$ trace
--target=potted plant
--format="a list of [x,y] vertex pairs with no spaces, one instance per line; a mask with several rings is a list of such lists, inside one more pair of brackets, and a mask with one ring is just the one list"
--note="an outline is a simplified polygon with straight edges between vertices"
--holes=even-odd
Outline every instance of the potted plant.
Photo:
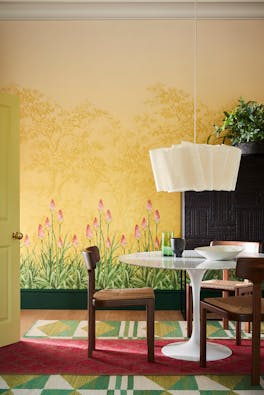
[[224,111],[225,117],[221,126],[214,125],[215,130],[208,138],[207,142],[209,142],[213,136],[218,140],[219,138],[224,143],[229,141],[232,145],[237,146],[241,149],[243,154],[258,153],[264,153],[264,105],[255,101],[250,101],[246,102],[243,98],[239,98],[239,103],[233,111],[231,112]]

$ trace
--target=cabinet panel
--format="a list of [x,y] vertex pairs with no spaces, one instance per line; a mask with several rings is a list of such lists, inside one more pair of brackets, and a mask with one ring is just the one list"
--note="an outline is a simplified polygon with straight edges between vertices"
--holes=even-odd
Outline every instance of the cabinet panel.
[[225,240],[243,240],[264,242],[264,155],[242,155],[237,183],[236,190],[232,192],[219,191],[189,192],[185,192],[185,203],[184,208],[186,248],[193,248],[203,245],[208,245],[212,239]]

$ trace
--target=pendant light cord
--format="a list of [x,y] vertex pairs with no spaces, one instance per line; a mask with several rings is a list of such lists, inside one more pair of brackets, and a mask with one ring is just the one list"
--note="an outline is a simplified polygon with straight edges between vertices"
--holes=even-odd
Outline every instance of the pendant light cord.
[[193,88],[194,102],[193,109],[194,113],[193,118],[194,139],[194,143],[196,143],[197,131],[197,0],[195,0],[194,3],[194,49],[193,53],[194,57],[194,61],[193,74],[194,72],[193,78],[194,84]]

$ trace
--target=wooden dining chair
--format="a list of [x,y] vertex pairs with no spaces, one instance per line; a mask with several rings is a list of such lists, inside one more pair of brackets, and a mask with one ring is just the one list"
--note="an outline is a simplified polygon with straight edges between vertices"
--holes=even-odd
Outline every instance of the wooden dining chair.
[[95,271],[97,263],[100,261],[100,254],[97,246],[92,246],[87,248],[83,251],[83,255],[88,273],[88,357],[92,357],[92,353],[95,348],[95,340],[96,336],[95,332],[96,322],[96,318],[95,313],[97,308],[127,307],[130,306],[145,306],[146,310],[147,338],[148,359],[149,363],[154,361],[154,322],[155,302],[155,298],[153,289],[149,287],[141,288],[128,288],[95,290]]
[[200,312],[201,316],[200,323],[200,363],[201,367],[206,367],[206,332],[207,312],[211,312],[216,313],[229,320],[234,320],[240,322],[252,322],[252,345],[251,380],[252,385],[259,385],[260,377],[260,341],[261,321],[264,320],[264,298],[262,298],[262,289],[261,284],[264,279],[264,258],[259,258],[250,257],[246,258],[237,258],[236,274],[237,276],[245,279],[249,279],[252,283],[252,294],[245,296],[230,296],[226,298],[207,298],[200,302]]
[[[236,296],[243,295],[252,291],[252,285],[246,280],[242,281],[238,280],[229,280],[229,269],[223,269],[222,279],[215,279],[205,280],[201,282],[201,289],[204,289],[216,291],[222,291],[222,296],[227,297],[232,291]],[[252,254],[258,253],[260,249],[260,242],[234,241],[221,241],[215,240],[210,243],[211,246],[218,245],[234,245],[243,247],[243,252],[247,253]],[[192,289],[191,284],[186,284],[186,310],[187,332],[187,337],[190,337],[192,332],[192,314],[193,309],[192,304]],[[241,336],[241,326],[239,322],[237,322],[236,327],[236,336],[238,344],[239,344]],[[228,320],[224,318],[223,323],[224,329],[228,329]],[[245,323],[245,329],[248,333],[250,330],[250,325]]]

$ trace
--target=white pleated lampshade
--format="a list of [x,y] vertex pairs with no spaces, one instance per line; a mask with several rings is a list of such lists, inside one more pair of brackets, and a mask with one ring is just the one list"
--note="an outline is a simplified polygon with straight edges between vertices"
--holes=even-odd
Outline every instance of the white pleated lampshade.
[[241,151],[239,148],[222,144],[222,145],[199,144],[188,142],[182,142],[181,144],[166,148],[161,148],[150,150],[150,158],[156,187],[157,191],[177,192],[181,192],[190,190],[194,191],[213,190],[221,190],[230,191],[235,190],[241,156]]

